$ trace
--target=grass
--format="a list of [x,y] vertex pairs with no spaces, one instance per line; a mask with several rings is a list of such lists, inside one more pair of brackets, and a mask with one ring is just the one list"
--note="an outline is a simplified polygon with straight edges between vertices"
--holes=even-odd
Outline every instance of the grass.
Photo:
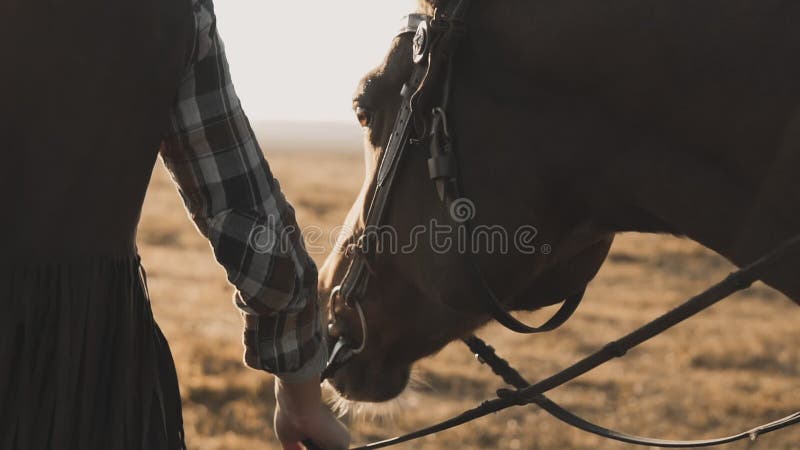
[[[617,360],[552,393],[553,399],[599,423],[634,433],[665,438],[697,438],[731,434],[800,410],[800,332],[800,308],[764,285],[757,285],[657,338],[621,360]],[[194,230],[166,173],[159,166],[148,194],[139,236],[140,248],[148,274],[156,316],[173,349],[181,381],[188,446],[196,450],[275,449],[271,421],[274,404],[271,376],[247,369],[241,363],[241,320],[231,301],[232,291],[203,238]],[[599,277],[591,286],[583,306],[562,330],[536,337],[516,335],[491,325],[479,332],[532,381],[545,377],[639,326],[721,279],[733,268],[720,257],[689,241],[670,237],[629,234],[620,237]],[[410,395],[393,420],[349,421],[355,443],[384,438],[447,418],[488,398],[499,385],[489,370],[480,366],[460,344],[452,344],[435,357],[422,361],[417,368],[430,387]],[[301,153],[275,152],[268,155],[272,168],[297,210],[301,225],[317,225],[326,231],[341,223],[363,180],[362,156],[343,153]],[[632,446],[605,441],[562,425],[531,406],[499,413],[472,424],[403,446],[408,449],[497,449],[562,450],[628,449]],[[799,427],[747,442],[728,445],[724,449],[800,450]],[[524,318],[534,321],[539,313]],[[324,254],[314,256],[321,264]]]

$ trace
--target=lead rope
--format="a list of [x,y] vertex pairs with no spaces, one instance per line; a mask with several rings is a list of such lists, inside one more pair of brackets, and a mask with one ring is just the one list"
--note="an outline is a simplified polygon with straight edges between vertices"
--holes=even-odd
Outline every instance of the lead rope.
[[[569,425],[582,430],[605,438],[642,446],[652,446],[666,448],[687,448],[706,447],[725,444],[746,439],[756,440],[759,436],[800,422],[800,412],[793,414],[774,422],[734,435],[722,438],[703,440],[688,440],[684,441],[655,439],[631,435],[602,427],[584,419],[570,412],[548,398],[543,394],[539,394],[531,401],[553,417]],[[503,379],[503,381],[519,390],[527,389],[531,386],[506,360],[497,355],[494,348],[475,336],[462,340],[476,356],[481,363],[489,366],[496,375]]]
[[[618,340],[608,344],[602,349],[590,355],[564,370],[538,383],[531,385],[490,347],[476,337],[469,338],[464,341],[476,355],[507,383],[514,386],[516,390],[501,389],[497,391],[497,397],[461,414],[429,427],[394,438],[357,447],[350,450],[369,450],[388,447],[450,429],[511,407],[536,404],[553,416],[569,425],[606,438],[633,444],[666,448],[707,447],[747,439],[755,440],[760,436],[800,423],[800,412],[736,435],[712,440],[678,441],[642,438],[613,431],[593,424],[565,410],[545,397],[544,393],[569,382],[611,360],[625,355],[628,351],[701,312],[733,294],[748,288],[776,263],[788,255],[800,251],[800,236],[796,236],[750,265],[731,274],[724,280],[665,314]],[[313,442],[305,441],[304,445],[310,450],[321,450]]]

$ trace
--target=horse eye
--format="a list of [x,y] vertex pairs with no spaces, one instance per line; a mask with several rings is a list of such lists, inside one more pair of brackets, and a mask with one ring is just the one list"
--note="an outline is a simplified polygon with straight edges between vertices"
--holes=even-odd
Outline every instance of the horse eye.
[[372,113],[364,108],[357,107],[355,111],[356,116],[358,120],[362,127],[367,127],[371,125],[372,119]]

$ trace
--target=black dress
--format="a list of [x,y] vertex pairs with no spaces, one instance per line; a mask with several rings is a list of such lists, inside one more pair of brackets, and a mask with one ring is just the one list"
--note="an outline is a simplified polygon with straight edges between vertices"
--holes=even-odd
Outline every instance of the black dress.
[[146,189],[175,93],[190,53],[194,23],[189,0],[84,0],[77,2],[53,0],[8,0],[0,5],[0,118],[0,228],[0,450],[174,450],[184,448],[178,381],[168,345],[152,316],[146,285],[135,246],[136,229]]
[[175,370],[167,343],[154,321],[136,256],[117,256],[12,268],[0,275],[0,298],[2,302],[0,321],[0,427],[0,449],[36,450],[53,449],[183,449],[180,398]]

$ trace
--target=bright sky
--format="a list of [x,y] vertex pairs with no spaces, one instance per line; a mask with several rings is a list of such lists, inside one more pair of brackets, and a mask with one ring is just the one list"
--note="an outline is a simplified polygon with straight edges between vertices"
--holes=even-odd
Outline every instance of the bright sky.
[[222,38],[225,42],[233,79],[238,93],[251,120],[352,121],[351,98],[359,79],[382,60],[403,16],[414,10],[416,0],[217,0],[215,6]]

